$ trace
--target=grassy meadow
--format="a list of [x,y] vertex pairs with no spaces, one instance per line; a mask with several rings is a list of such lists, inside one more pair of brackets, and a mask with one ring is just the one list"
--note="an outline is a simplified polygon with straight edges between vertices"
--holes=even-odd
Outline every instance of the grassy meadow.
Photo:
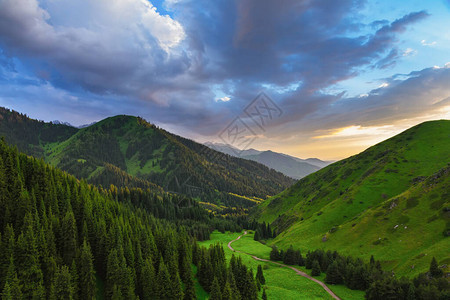
[[[230,241],[235,239],[243,233],[221,233],[216,231],[211,234],[211,239],[207,241],[199,242],[200,245],[207,247],[212,244],[221,243],[225,251],[228,261],[233,254],[241,256],[246,265],[253,268],[254,274],[256,274],[258,264],[262,265],[265,278],[266,278],[266,292],[269,299],[333,299],[321,286],[316,283],[301,276],[297,275],[292,270],[269,263],[256,261],[246,254],[232,252],[227,246]],[[253,234],[250,230],[249,233],[233,243],[232,247],[237,250],[253,254],[259,257],[268,259],[271,248],[258,242],[253,240]],[[340,285],[329,285],[330,289],[342,299],[364,299],[364,292],[360,291],[354,291]],[[319,278],[322,282],[326,274],[322,274]],[[298,268],[310,274],[310,270]],[[203,295],[198,295],[200,299],[206,299]]]

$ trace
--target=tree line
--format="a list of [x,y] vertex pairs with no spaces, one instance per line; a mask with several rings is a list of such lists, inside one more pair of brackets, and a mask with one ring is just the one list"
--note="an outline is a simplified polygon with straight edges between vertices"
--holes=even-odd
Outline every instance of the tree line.
[[[64,172],[45,164],[43,160],[34,159],[18,152],[17,148],[8,147],[2,138],[0,142],[0,254],[0,290],[3,299],[94,299],[98,293],[106,299],[195,299],[191,266],[192,249],[196,241],[187,231],[185,226],[178,226],[169,219],[188,212],[172,207],[170,211],[162,212],[168,219],[156,219],[144,206],[131,203],[142,195],[142,202],[149,200],[138,190],[130,192],[113,188],[106,190],[91,185]],[[196,218],[194,210],[189,212]]]
[[197,266],[198,270],[197,276],[199,282],[204,289],[211,294],[209,300],[254,300],[258,299],[258,292],[265,283],[265,280],[261,266],[260,264],[255,277],[252,269],[247,267],[242,261],[241,257],[232,256],[228,265],[227,264],[223,247],[219,244],[209,246],[209,248],[194,246],[193,251],[193,263]]
[[276,261],[283,261],[283,264],[304,266],[307,269],[311,269],[311,276],[318,276],[322,273],[326,273],[325,282],[329,284],[343,284],[351,289],[366,291],[365,298],[371,300],[396,299],[450,299],[450,286],[448,280],[444,278],[442,269],[439,268],[434,257],[431,262],[429,272],[421,274],[412,279],[404,278],[397,279],[392,272],[388,272],[383,270],[379,261],[375,261],[373,255],[368,263],[359,258],[354,258],[350,256],[344,256],[335,251],[326,251],[322,250],[308,251],[304,257],[299,250],[294,250],[292,246],[285,251],[279,250],[275,245],[270,252],[270,259]]

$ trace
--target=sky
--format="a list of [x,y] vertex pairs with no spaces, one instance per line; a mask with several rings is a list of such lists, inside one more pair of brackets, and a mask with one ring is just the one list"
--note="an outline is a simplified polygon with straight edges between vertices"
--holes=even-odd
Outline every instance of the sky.
[[86,124],[119,114],[137,115],[174,133],[203,142],[209,141],[226,143],[242,148],[270,149],[303,158],[340,159],[357,153],[420,122],[438,119],[450,119],[450,0],[389,0],[357,1],[341,0],[183,0],[0,0],[0,105],[44,121],[61,120],[76,125]]

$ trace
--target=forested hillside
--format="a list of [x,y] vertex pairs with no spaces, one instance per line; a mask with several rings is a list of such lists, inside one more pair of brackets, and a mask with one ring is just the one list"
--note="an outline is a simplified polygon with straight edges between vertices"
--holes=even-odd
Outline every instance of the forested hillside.
[[[16,148],[9,148],[2,139],[0,143],[0,253],[0,284],[3,299],[93,299],[96,295],[110,299],[163,299],[195,299],[194,276],[191,270],[194,236],[208,238],[210,230],[227,224],[241,230],[235,223],[212,217],[190,199],[167,194],[162,198],[150,190],[111,187],[107,190],[100,189],[48,165],[43,161],[19,153]],[[195,246],[197,261],[203,261],[208,253]]]
[[68,126],[39,122],[13,111],[0,109],[0,134],[4,135],[7,142],[17,145],[20,150],[28,154],[44,158],[47,162],[89,182],[107,186],[111,184],[122,186],[147,188],[159,186],[166,190],[189,195],[200,198],[204,201],[231,206],[252,206],[256,203],[235,195],[264,198],[279,192],[295,181],[258,163],[225,155],[195,142],[169,133],[151,124],[140,118],[128,116],[120,116],[109,118],[83,129],[78,129]]
[[449,238],[450,222],[449,207],[450,121],[441,120],[423,123],[414,127],[359,154],[331,165],[301,180],[296,184],[282,193],[261,204],[254,214],[261,221],[270,222],[279,235],[272,243],[284,247],[292,245],[301,249],[311,249],[322,248],[347,252],[356,256],[368,257],[372,254],[388,268],[409,276],[413,276],[429,268],[429,256],[435,256],[440,265],[448,265],[450,242]]

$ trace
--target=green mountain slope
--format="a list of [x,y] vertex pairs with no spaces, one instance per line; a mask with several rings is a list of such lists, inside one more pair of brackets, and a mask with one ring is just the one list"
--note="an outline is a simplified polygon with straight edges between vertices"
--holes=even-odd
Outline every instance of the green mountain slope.
[[345,251],[353,255],[366,256],[374,254],[377,259],[384,260],[386,265],[403,274],[415,274],[425,270],[429,255],[434,255],[443,263],[450,262],[449,252],[450,242],[448,238],[450,217],[449,206],[450,121],[442,120],[422,123],[357,155],[333,164],[301,180],[290,188],[261,204],[254,215],[261,221],[271,222],[280,233],[273,243],[285,247],[292,245],[304,249],[324,248]]
[[[187,205],[188,198],[178,202],[177,196],[161,199],[140,189],[100,189],[50,166],[44,162],[20,153],[0,139],[0,291],[4,299],[183,299],[183,290],[190,300],[195,292],[194,274],[191,269],[193,248],[199,249],[192,237],[204,231],[209,235],[212,219],[197,205]],[[197,257],[203,257],[201,252]]]
[[64,125],[57,125],[31,119],[25,115],[0,107],[0,136],[4,136],[7,142],[17,146],[19,150],[36,157],[43,157],[45,152],[44,147],[52,144],[62,142],[77,132],[79,129]]
[[90,182],[106,186],[110,184],[132,186],[145,188],[156,184],[170,191],[184,193],[200,198],[204,201],[232,205],[252,206],[256,203],[234,195],[263,198],[278,193],[293,183],[293,180],[258,163],[224,155],[195,142],[172,134],[146,122],[142,118],[127,116],[118,116],[106,119],[83,129],[78,129],[63,125],[55,125],[32,120],[23,115],[7,110],[1,110],[0,133],[4,135],[7,142],[18,145],[19,150],[45,159],[49,163],[80,178],[86,178]]

